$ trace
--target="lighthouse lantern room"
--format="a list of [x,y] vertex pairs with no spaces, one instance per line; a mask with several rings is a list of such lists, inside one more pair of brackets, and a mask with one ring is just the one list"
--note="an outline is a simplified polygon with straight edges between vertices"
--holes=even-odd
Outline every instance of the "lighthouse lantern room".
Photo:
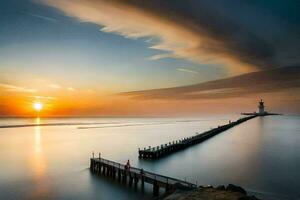
[[261,99],[258,106],[259,114],[264,114],[265,112],[265,108],[263,100]]

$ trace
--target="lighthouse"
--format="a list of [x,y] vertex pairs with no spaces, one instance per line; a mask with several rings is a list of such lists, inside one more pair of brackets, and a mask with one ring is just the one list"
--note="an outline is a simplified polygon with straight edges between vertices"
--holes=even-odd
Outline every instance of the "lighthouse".
[[276,115],[281,115],[283,114],[275,113],[270,113],[266,111],[265,110],[264,102],[262,99],[259,101],[258,108],[258,112],[254,111],[256,112],[248,113],[240,113],[243,115],[252,115],[261,116]]
[[259,103],[258,108],[259,112],[257,112],[261,115],[265,114],[265,112],[264,108],[265,108],[263,100],[261,99]]

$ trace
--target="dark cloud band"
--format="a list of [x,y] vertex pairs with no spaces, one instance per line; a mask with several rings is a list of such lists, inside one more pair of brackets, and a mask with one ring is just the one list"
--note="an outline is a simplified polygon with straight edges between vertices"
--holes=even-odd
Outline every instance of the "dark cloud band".
[[[46,3],[63,11],[68,15],[75,17],[82,21],[86,21],[100,25],[103,31],[114,32],[129,37],[139,38],[142,37],[158,37],[161,41],[152,47],[158,49],[170,52],[169,56],[177,57],[187,59],[199,63],[209,62],[222,63],[228,67],[233,69],[254,67],[257,69],[266,69],[294,65],[300,63],[300,53],[298,49],[300,45],[299,30],[295,24],[295,20],[291,20],[288,17],[284,18],[281,13],[272,12],[272,3],[267,4],[263,4],[259,2],[239,1],[230,0],[226,1],[196,0],[153,0],[149,1],[145,0],[72,0],[74,1],[62,0],[58,1],[52,0],[42,0]],[[293,4],[293,2],[282,2],[286,7],[286,4]],[[157,56],[153,58],[160,58],[163,56]],[[268,5],[268,7],[261,5]]]
[[144,91],[137,91],[122,93],[124,95],[131,96],[132,98],[145,99],[172,99],[176,100],[185,99],[211,99],[222,98],[237,97],[261,93],[268,93],[284,91],[286,90],[300,88],[300,67],[288,67],[284,68],[279,68],[250,73],[242,75],[229,78],[206,82],[194,85],[170,88],[148,90]]

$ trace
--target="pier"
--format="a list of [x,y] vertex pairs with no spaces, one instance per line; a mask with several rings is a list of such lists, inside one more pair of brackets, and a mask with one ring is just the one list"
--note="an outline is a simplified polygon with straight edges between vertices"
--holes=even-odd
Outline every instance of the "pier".
[[253,115],[246,117],[236,120],[238,121],[230,122],[229,120],[229,124],[223,125],[200,134],[197,134],[193,136],[174,141],[154,147],[149,146],[148,148],[144,148],[143,150],[139,148],[138,152],[139,154],[139,158],[148,159],[157,159],[170,154],[177,151],[184,149],[191,146],[202,142],[222,132],[231,128],[260,115]]
[[153,195],[158,197],[160,188],[164,188],[166,193],[178,188],[183,189],[193,189],[197,187],[197,185],[181,180],[157,174],[137,168],[133,167],[126,169],[124,164],[119,163],[101,158],[90,158],[90,169],[92,173],[99,174],[118,180],[120,183],[127,184],[133,187],[137,187],[139,182],[143,191],[144,189],[144,184],[147,183],[153,185]]

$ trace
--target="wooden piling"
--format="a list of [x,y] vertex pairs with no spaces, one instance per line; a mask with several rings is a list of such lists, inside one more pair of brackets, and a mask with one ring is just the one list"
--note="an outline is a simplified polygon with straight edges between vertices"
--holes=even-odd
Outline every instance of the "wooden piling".
[[157,181],[155,180],[153,184],[153,196],[159,196],[159,187]]

